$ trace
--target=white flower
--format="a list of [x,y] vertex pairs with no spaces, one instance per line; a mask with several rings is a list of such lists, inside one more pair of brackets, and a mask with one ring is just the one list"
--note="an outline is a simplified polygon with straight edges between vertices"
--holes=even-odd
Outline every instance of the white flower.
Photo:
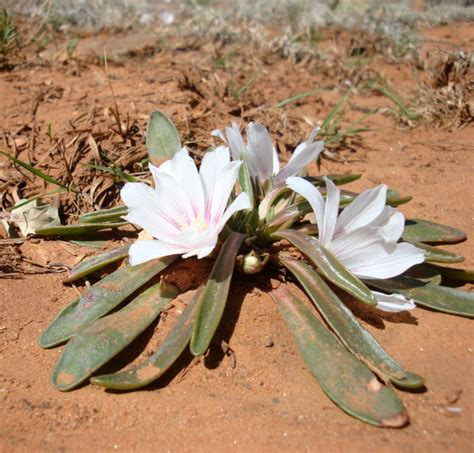
[[[385,206],[387,187],[382,185],[363,192],[347,207],[338,216],[340,191],[333,182],[326,178],[327,195],[326,203],[318,189],[309,182],[300,177],[291,177],[286,180],[288,187],[306,198],[314,211],[318,228],[319,241],[349,270],[358,277],[365,280],[390,278],[401,274],[411,267],[424,261],[425,253],[410,243],[398,243],[404,228],[404,215],[390,206]],[[415,308],[414,302],[398,294],[389,295],[373,292],[378,301],[377,307],[386,311],[400,311]]]
[[218,235],[231,216],[236,212],[251,207],[247,193],[242,193],[227,207],[228,201],[237,178],[241,162],[231,162],[228,150],[224,147],[220,147],[206,154],[198,171],[194,162],[184,147],[171,160],[167,161],[158,168],[150,164],[150,169],[155,182],[155,189],[143,183],[127,183],[121,191],[122,199],[129,209],[129,213],[124,219],[141,227],[149,233],[155,240],[139,241],[132,245],[129,252],[130,264],[136,265],[153,259],[171,255],[180,254],[185,258],[196,255],[200,259],[211,253],[217,243]]
[[286,178],[296,175],[310,163],[315,160],[324,147],[323,141],[314,142],[318,129],[313,130],[308,140],[298,145],[286,166],[280,172],[280,166],[276,150],[273,146],[270,135],[265,127],[258,123],[249,123],[246,129],[248,141],[246,146],[238,126],[234,121],[231,126],[225,129],[225,135],[219,130],[213,130],[212,135],[220,138],[229,145],[232,157],[235,160],[241,159],[245,156],[249,169],[250,176],[259,180],[263,184],[272,178],[274,185],[281,184]]

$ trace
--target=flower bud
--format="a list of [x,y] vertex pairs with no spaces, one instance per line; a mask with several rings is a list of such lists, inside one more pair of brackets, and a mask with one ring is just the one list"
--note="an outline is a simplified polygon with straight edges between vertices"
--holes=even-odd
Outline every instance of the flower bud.
[[254,274],[260,272],[265,266],[269,259],[269,253],[257,254],[253,250],[246,255],[238,255],[236,258],[236,267],[238,271],[244,274]]

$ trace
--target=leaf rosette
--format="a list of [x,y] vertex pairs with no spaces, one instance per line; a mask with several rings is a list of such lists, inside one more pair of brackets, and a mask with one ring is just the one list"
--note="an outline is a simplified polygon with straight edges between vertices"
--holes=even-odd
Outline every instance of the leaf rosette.
[[[126,258],[129,262],[86,289],[78,299],[65,307],[42,334],[39,345],[48,347],[67,342],[53,373],[53,384],[60,390],[71,390],[90,378],[92,383],[108,388],[127,390],[143,387],[160,378],[188,347],[193,356],[201,356],[214,347],[213,339],[224,314],[235,271],[248,276],[273,268],[287,270],[286,278],[300,286],[309,300],[304,300],[292,293],[283,281],[271,293],[309,369],[329,397],[343,410],[362,421],[381,427],[403,427],[409,422],[407,412],[392,384],[400,389],[423,388],[424,379],[396,362],[361,324],[338,295],[342,291],[375,311],[397,312],[425,307],[445,313],[472,318],[474,314],[474,294],[453,288],[453,281],[473,281],[473,271],[443,267],[443,263],[461,262],[464,257],[439,248],[438,244],[459,242],[465,239],[463,231],[426,221],[406,219],[395,207],[411,200],[382,185],[357,194],[337,187],[357,179],[361,175],[332,175],[309,177],[304,174],[307,165],[316,160],[324,147],[323,141],[316,141],[317,129],[296,148],[289,162],[281,168],[270,134],[258,123],[248,124],[246,142],[235,122],[223,132],[215,130],[212,134],[225,142],[204,155],[199,169],[181,143],[175,125],[160,112],[154,112],[150,119],[147,138],[153,187],[143,183],[129,182],[121,190],[123,206],[82,215],[76,230],[116,228],[129,222],[143,229],[149,238],[119,249],[103,253],[73,268],[67,281],[77,280]],[[171,306],[179,290],[166,281],[168,266],[190,258],[215,260],[208,279],[196,292],[156,352],[143,363],[113,374],[97,375],[101,366],[111,360]],[[449,279],[451,286],[442,286]]]

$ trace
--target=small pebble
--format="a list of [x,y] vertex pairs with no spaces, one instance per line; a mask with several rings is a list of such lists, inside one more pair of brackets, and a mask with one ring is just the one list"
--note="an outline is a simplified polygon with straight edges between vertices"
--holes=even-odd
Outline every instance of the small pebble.
[[269,336],[265,341],[265,347],[269,348],[274,346],[274,342],[271,337],[270,339]]

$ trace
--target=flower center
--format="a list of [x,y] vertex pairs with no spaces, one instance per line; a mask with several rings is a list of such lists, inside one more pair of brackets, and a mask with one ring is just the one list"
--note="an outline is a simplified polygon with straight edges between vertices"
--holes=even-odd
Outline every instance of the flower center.
[[194,218],[191,222],[182,222],[180,226],[181,231],[186,230],[191,230],[197,232],[201,232],[207,229],[209,225],[208,222],[206,222],[201,214],[198,215],[198,216]]

